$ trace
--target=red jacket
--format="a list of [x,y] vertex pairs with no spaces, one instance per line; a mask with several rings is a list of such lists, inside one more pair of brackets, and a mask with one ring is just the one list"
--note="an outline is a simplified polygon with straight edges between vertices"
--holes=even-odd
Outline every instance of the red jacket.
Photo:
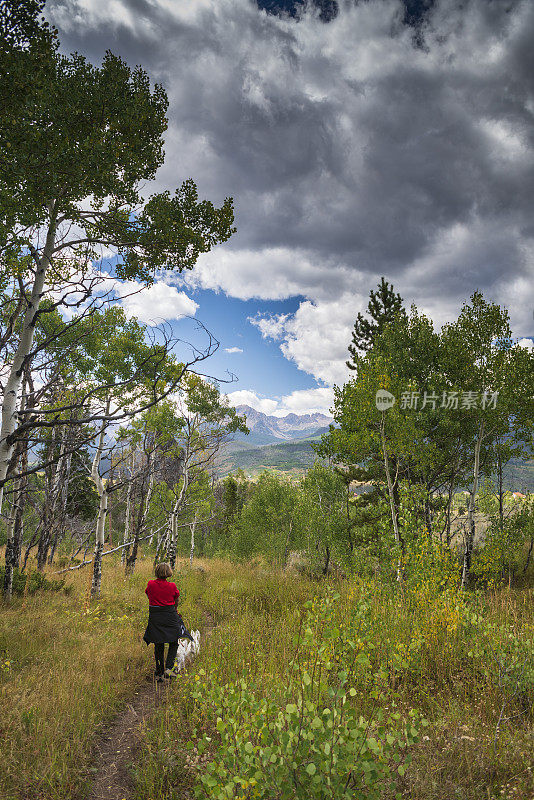
[[150,606],[173,606],[179,597],[179,590],[174,582],[169,582],[164,578],[149,581],[145,591],[148,597]]

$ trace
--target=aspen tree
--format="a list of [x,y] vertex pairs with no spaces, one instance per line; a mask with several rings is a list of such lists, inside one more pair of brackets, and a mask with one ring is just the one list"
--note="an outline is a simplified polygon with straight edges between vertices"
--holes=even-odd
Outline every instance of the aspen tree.
[[228,239],[234,231],[232,201],[228,197],[218,210],[208,201],[199,201],[194,181],[186,180],[172,196],[168,191],[144,199],[140,192],[141,182],[152,180],[163,161],[163,137],[166,127],[167,97],[159,84],[151,88],[147,74],[139,67],[133,70],[109,51],[98,68],[79,55],[66,56],[50,51],[47,73],[33,88],[29,86],[11,119],[10,138],[3,153],[0,181],[0,241],[4,268],[18,270],[24,254],[20,319],[3,398],[0,431],[0,505],[15,441],[23,368],[31,357],[34,334],[47,284],[53,282],[57,287],[63,273],[67,279],[75,272],[90,272],[104,247],[119,256],[114,277],[150,284],[159,269],[182,271],[193,267],[199,254]]

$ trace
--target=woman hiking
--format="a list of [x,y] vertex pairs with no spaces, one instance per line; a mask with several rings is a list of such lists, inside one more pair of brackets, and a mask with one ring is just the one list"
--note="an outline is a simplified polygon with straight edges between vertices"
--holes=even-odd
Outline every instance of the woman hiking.
[[[149,601],[149,615],[148,624],[143,639],[147,644],[154,643],[155,662],[156,662],[155,678],[158,683],[167,678],[177,677],[174,667],[178,646],[178,639],[187,638],[193,641],[192,637],[186,629],[181,616],[177,611],[179,591],[175,583],[167,581],[172,575],[172,569],[169,563],[158,563],[155,568],[155,580],[150,580],[145,590]],[[165,660],[165,643],[169,644],[166,661]]]

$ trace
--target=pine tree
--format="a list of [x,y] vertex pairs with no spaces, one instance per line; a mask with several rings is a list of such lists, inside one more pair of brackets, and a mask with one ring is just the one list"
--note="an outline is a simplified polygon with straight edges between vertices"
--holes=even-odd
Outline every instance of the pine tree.
[[377,290],[371,290],[368,306],[368,313],[372,320],[367,319],[359,312],[352,333],[352,343],[347,347],[351,357],[346,363],[349,368],[353,370],[357,369],[358,351],[368,351],[373,345],[375,338],[383,331],[385,326],[393,322],[398,315],[405,315],[402,297],[393,291],[393,287],[383,276]]

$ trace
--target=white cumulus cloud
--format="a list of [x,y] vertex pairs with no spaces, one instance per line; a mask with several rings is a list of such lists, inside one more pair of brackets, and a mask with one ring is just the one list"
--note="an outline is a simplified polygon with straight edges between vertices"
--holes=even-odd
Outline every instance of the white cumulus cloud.
[[198,308],[198,304],[184,293],[176,288],[160,281],[146,288],[140,284],[133,281],[127,281],[116,285],[121,297],[121,303],[127,315],[133,317],[137,317],[141,322],[151,325],[156,325],[161,322],[169,320],[177,320],[185,316],[194,316]]
[[248,390],[238,390],[227,395],[228,400],[232,406],[247,405],[267,415],[282,417],[290,413],[302,414],[319,413],[331,416],[330,409],[333,404],[333,391],[329,388],[324,387],[301,390],[296,390],[286,395],[276,398],[261,397],[255,392]]
[[296,250],[286,247],[264,247],[256,249],[231,249],[222,247],[201,255],[194,269],[177,279],[189,285],[217,291],[221,290],[230,296],[245,300],[256,298],[275,300],[304,293],[308,295],[331,296],[342,289],[348,276],[347,270],[335,265],[323,257],[318,258],[303,249]]
[[267,398],[260,398],[256,392],[249,390],[237,390],[226,395],[226,396],[232,406],[247,405],[270,416],[278,408],[278,403],[276,400]]
[[[201,256],[194,270],[181,278],[183,283],[224,292],[233,297],[279,300],[292,296],[305,297],[295,316],[255,320],[263,335],[277,339],[284,355],[324,383],[342,382],[352,324],[383,274],[410,305],[412,301],[439,326],[456,315],[475,289],[509,309],[514,336],[531,337],[534,302],[534,232],[531,201],[534,194],[533,70],[534,3],[530,0],[436,0],[426,12],[419,45],[412,27],[403,24],[405,5],[398,0],[338,1],[339,15],[324,25],[310,6],[297,21],[262,12],[249,0],[47,0],[46,13],[59,28],[63,49],[87,53],[96,63],[109,47],[134,65],[140,63],[166,87],[170,102],[165,164],[158,174],[157,188],[173,190],[186,176],[195,178],[201,195],[219,202],[230,193],[235,199],[237,233],[227,244]],[[125,301],[142,319],[171,318],[167,309],[171,296]],[[192,314],[193,300],[177,293],[175,307]]]
[[339,299],[314,303],[310,301],[302,302],[294,315],[283,315],[251,318],[251,323],[258,327],[264,337],[281,341],[280,347],[284,355],[295,363],[299,368],[325,383],[342,385],[348,377],[348,369],[345,363],[349,355],[347,349],[356,316],[366,305],[367,299],[359,295],[346,293]]

